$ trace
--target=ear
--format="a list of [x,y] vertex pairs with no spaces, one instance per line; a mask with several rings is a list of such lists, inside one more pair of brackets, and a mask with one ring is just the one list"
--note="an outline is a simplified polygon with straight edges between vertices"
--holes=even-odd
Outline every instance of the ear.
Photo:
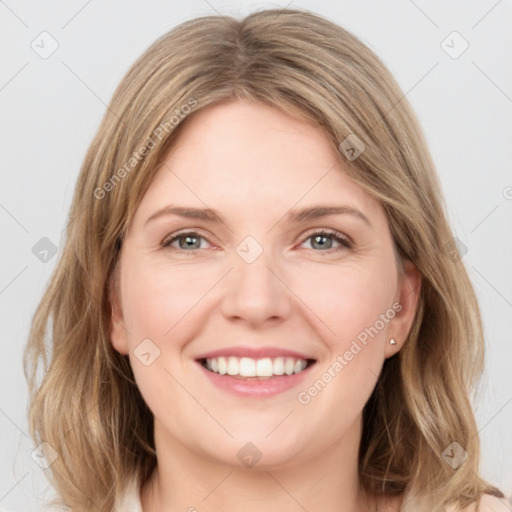
[[109,287],[109,295],[111,306],[111,317],[110,340],[114,348],[121,354],[126,355],[129,353],[127,334],[124,321],[120,298],[118,265],[111,276]]
[[[385,358],[393,356],[401,349],[405,342],[410,331],[415,315],[419,299],[421,284],[421,275],[415,264],[410,261],[404,261],[403,270],[399,275],[399,280],[395,297],[396,311],[395,317],[390,322],[388,332],[388,337],[385,349]],[[388,341],[390,338],[394,338],[397,343],[392,346]]]

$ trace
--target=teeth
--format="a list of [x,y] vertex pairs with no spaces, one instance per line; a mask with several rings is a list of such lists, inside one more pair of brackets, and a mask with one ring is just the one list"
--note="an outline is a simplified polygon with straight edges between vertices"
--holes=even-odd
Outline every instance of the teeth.
[[[263,359],[257,360],[256,365],[256,376],[269,377],[273,375],[273,361],[269,358],[265,358]],[[243,373],[240,373],[241,376],[244,376]]]
[[230,375],[237,375],[239,372],[239,362],[237,358],[233,357],[229,357],[228,359],[227,368],[227,374]]
[[294,372],[295,362],[293,359],[287,359],[284,365],[285,374],[290,375]]
[[273,365],[273,373],[276,375],[283,375],[284,373],[284,359],[283,357],[279,357],[274,360]]
[[[240,359],[239,366],[239,373],[241,376],[252,377],[257,375],[257,368],[256,361],[250,358],[245,357]],[[259,374],[259,369],[258,372]]]
[[[227,372],[227,363],[226,358],[222,357],[219,357],[218,360],[218,371],[220,375],[225,375]],[[213,369],[213,364],[211,364],[211,365]]]
[[307,361],[303,359],[284,357],[256,359],[245,357],[240,358],[232,356],[227,357],[222,357],[207,359],[205,365],[208,370],[221,375],[227,375],[245,377],[271,377],[274,375],[291,375],[295,373],[299,373],[305,369],[307,365]]
[[294,373],[298,373],[302,371],[304,369],[302,366],[302,360],[297,360],[294,365]]

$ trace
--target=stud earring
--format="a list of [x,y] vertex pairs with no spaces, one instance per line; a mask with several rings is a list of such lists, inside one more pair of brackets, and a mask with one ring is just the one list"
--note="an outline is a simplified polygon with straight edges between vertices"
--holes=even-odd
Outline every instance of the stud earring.
[[392,345],[396,345],[397,343],[395,339],[393,338],[392,337],[389,341],[390,344]]

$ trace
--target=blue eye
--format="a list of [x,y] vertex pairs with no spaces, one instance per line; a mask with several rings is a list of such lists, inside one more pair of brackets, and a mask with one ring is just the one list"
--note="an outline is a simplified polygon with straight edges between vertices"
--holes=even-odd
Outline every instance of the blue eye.
[[[175,241],[179,241],[179,245],[178,249],[182,249],[186,251],[189,249],[193,251],[200,249],[201,242],[200,241],[201,239],[206,240],[205,238],[194,232],[185,232],[187,233],[182,233],[164,241],[162,244],[163,247],[167,247],[171,245]],[[180,242],[183,240],[183,243]]]
[[[320,249],[316,252],[329,252],[352,248],[353,245],[349,238],[335,231],[325,230],[321,230],[311,233],[305,240],[312,240],[311,244],[313,249]],[[178,247],[173,246],[173,248],[187,252],[193,252],[202,249],[201,244],[201,240],[208,241],[204,237],[195,232],[184,232],[167,239],[162,242],[162,247],[171,247],[174,242],[178,241]],[[340,245],[337,247],[333,247],[333,240]]]
[[[346,249],[352,247],[351,241],[346,237],[337,232],[333,231],[325,230],[320,230],[322,231],[315,232],[308,236],[306,240],[312,240],[311,245],[315,248],[320,248],[320,252],[334,251]],[[336,247],[332,247],[332,240],[336,241],[340,246]]]

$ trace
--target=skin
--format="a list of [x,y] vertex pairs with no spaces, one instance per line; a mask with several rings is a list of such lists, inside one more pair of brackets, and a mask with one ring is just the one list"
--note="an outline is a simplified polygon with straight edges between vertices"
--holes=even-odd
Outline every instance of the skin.
[[[159,465],[140,495],[144,511],[194,511],[246,510],[287,511],[320,510],[331,512],[369,510],[398,510],[399,499],[376,503],[360,493],[357,466],[363,408],[373,390],[385,359],[399,352],[410,329],[418,300],[420,277],[415,265],[406,262],[403,278],[398,273],[389,226],[382,206],[343,172],[343,159],[320,128],[301,122],[271,107],[239,101],[205,108],[192,117],[168,155],[138,207],[122,247],[117,284],[111,292],[114,309],[111,340],[116,350],[129,355],[137,384],[155,419],[155,443]],[[242,345],[286,348],[310,354],[317,360],[303,385],[266,399],[239,398],[217,388],[203,375],[194,358],[205,351]],[[397,301],[402,308],[307,405],[296,398],[322,376],[365,328],[372,326]],[[370,224],[350,213],[291,223],[285,219],[289,211],[316,205],[347,205],[364,213]],[[169,205],[216,209],[224,222],[220,224],[168,215],[146,222],[154,213]],[[249,265],[235,250],[249,234],[261,245],[263,253]],[[161,353],[149,366],[143,365],[133,352],[148,337]],[[254,467],[246,468],[236,454],[247,442],[252,442],[263,455]],[[314,234],[323,229],[334,230],[353,241],[349,249],[330,237],[316,244]],[[188,249],[183,238],[163,247],[173,234],[192,231],[203,237],[192,241],[195,251]]]

